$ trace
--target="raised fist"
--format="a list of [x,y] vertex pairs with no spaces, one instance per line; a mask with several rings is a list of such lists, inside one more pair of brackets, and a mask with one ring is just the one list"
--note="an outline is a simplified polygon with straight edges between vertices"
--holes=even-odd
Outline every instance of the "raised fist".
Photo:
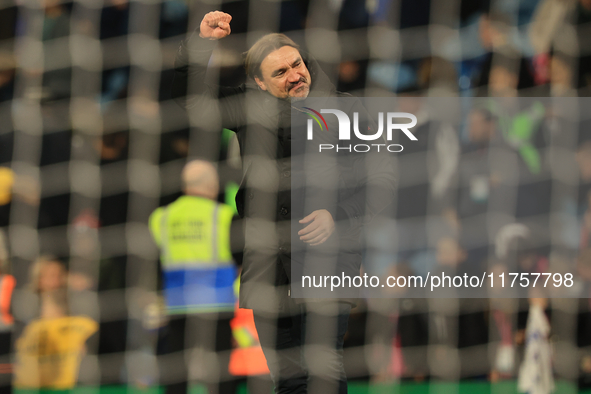
[[232,18],[229,14],[219,11],[214,11],[206,14],[203,19],[200,25],[200,37],[204,38],[215,39],[215,40],[223,38],[229,35],[231,31],[230,22]]

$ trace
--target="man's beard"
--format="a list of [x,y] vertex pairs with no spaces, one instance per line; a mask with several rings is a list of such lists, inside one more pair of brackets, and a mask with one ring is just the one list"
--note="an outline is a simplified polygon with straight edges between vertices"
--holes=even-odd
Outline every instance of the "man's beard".
[[307,89],[305,96],[293,96],[287,97],[293,102],[302,101],[306,99],[308,97],[309,93],[309,89]]
[[291,87],[288,90],[290,93],[295,85],[296,86],[301,83],[303,83],[306,85],[302,85],[299,89],[304,89],[306,93],[302,96],[289,96],[287,97],[293,101],[300,101],[304,100],[308,97],[310,90],[310,86],[305,78],[301,77],[300,80],[295,83],[293,83]]

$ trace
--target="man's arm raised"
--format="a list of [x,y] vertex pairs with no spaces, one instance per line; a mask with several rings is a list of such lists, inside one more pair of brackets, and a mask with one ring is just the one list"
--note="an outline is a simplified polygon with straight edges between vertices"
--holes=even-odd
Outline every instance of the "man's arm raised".
[[[190,38],[182,42],[177,53],[175,61],[175,74],[171,89],[172,97],[177,103],[183,107],[209,114],[218,114],[223,123],[223,127],[234,129],[240,119],[241,107],[238,100],[222,100],[226,97],[239,95],[245,91],[244,86],[238,87],[221,87],[215,83],[207,83],[206,77],[209,60],[218,40],[228,36],[231,31],[230,25],[231,15],[218,11],[213,11],[204,16],[199,27]],[[210,99],[220,100],[218,109],[212,109]]]

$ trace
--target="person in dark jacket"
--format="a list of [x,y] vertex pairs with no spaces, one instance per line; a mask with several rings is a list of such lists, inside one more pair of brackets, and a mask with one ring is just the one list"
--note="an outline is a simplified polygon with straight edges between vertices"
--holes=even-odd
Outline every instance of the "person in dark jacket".
[[[261,38],[246,54],[245,67],[249,77],[246,83],[236,87],[221,87],[206,82],[207,66],[217,40],[229,36],[231,16],[216,10],[205,15],[198,30],[181,45],[176,58],[172,96],[187,109],[193,126],[214,130],[231,129],[236,133],[240,146],[243,165],[243,178],[236,200],[239,215],[245,218],[245,246],[239,298],[240,308],[253,309],[257,329],[277,393],[338,392],[344,394],[347,388],[342,359],[342,350],[351,304],[350,300],[305,302],[291,298],[292,234],[292,214],[295,223],[299,224],[297,241],[311,250],[331,243],[336,237],[341,244],[353,244],[364,221],[384,208],[391,201],[394,188],[393,170],[387,166],[368,170],[352,169],[348,174],[362,174],[352,182],[344,179],[336,207],[317,208],[307,212],[300,201],[291,202],[292,164],[291,112],[294,102],[310,97],[342,97],[314,61],[303,54],[292,40],[281,34],[270,34]],[[360,275],[361,254],[354,247],[345,252],[338,251],[337,258],[346,275]],[[384,184],[378,188],[382,194],[379,198],[368,198],[361,185]]]

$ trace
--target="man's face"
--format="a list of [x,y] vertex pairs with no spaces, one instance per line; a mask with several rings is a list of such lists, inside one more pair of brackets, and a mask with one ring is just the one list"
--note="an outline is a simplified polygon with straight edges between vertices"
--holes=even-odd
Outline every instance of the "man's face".
[[480,111],[476,110],[471,112],[469,116],[468,135],[469,139],[472,143],[481,144],[487,144],[492,138],[494,134],[495,130],[495,123],[491,120],[487,120],[485,116]]
[[284,46],[272,52],[263,60],[260,67],[261,73],[261,77],[255,77],[255,80],[261,89],[267,91],[274,96],[282,99],[293,98],[298,98],[302,99],[307,97],[310,89],[311,79],[309,72],[298,50],[290,46]]
[[516,73],[504,67],[500,66],[496,66],[491,69],[489,80],[489,88],[495,96],[506,97],[510,97],[515,96],[518,85],[518,77]]

